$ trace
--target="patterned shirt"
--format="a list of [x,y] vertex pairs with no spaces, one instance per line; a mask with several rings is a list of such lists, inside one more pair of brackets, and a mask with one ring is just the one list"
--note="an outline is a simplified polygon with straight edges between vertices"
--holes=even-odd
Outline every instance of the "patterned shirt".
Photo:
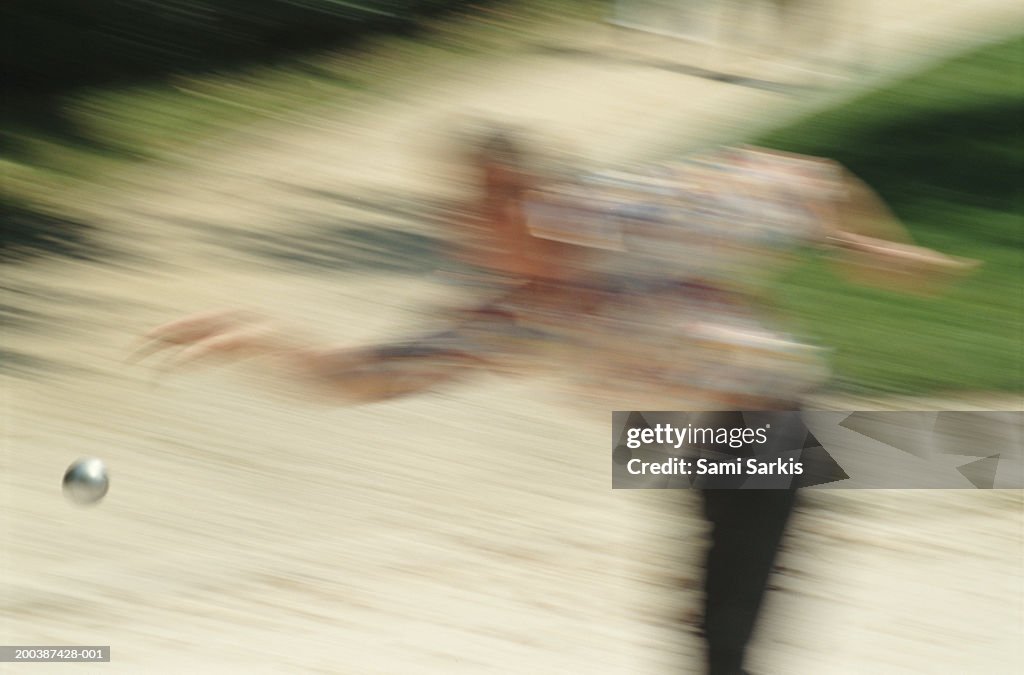
[[730,148],[635,172],[589,172],[534,192],[526,206],[527,223],[534,236],[586,246],[596,254],[588,258],[590,285],[555,282],[534,282],[510,286],[487,305],[464,313],[458,327],[422,343],[439,351],[469,353],[491,363],[548,367],[567,371],[579,386],[580,398],[614,409],[728,410],[792,404],[827,378],[821,351],[765,324],[753,299],[756,290],[795,248],[822,240],[825,231],[813,205],[826,204],[838,194],[838,168],[827,162],[748,148]]

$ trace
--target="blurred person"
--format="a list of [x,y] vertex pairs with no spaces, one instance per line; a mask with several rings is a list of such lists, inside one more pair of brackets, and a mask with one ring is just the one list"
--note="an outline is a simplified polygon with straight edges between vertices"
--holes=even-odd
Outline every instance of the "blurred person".
[[[332,401],[351,403],[381,401],[425,391],[483,370],[527,373],[529,367],[566,367],[581,385],[576,398],[607,410],[792,410],[827,377],[820,351],[770,326],[765,293],[769,273],[780,270],[802,244],[830,252],[859,281],[916,291],[935,288],[972,268],[975,264],[912,245],[901,225],[872,191],[834,162],[750,147],[725,147],[641,171],[581,172],[539,160],[513,131],[493,129],[464,144],[479,182],[479,196],[453,234],[459,258],[476,266],[494,291],[492,300],[465,310],[449,330],[389,344],[355,348],[320,346],[264,319],[237,312],[200,313],[149,331],[140,355],[180,346],[177,364],[258,356]],[[795,489],[776,490],[700,490],[712,535],[705,566],[703,627],[707,673],[740,674],[775,558],[795,503]]]

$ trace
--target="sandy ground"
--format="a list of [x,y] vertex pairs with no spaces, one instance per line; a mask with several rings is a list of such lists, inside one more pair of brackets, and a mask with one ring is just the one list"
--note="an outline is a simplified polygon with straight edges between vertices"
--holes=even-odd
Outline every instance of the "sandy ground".
[[[387,404],[338,409],[293,402],[280,387],[253,387],[261,376],[234,368],[161,377],[153,370],[122,363],[135,335],[155,323],[201,308],[241,305],[258,307],[341,341],[361,342],[434,322],[434,309],[461,299],[435,274],[437,225],[416,218],[453,192],[433,148],[438,124],[470,109],[543,124],[549,133],[606,161],[661,153],[666,136],[682,144],[738,134],[813,109],[954,48],[982,41],[1022,13],[1013,3],[991,1],[953,7],[944,2],[910,0],[874,6],[873,59],[885,67],[815,90],[739,85],[653,66],[651,58],[685,64],[690,46],[620,36],[601,25],[554,25],[538,44],[572,46],[576,53],[537,48],[534,40],[458,70],[451,64],[400,97],[367,102],[364,109],[312,111],[289,125],[262,125],[194,149],[172,166],[155,165],[68,200],[99,228],[87,250],[95,260],[44,259],[5,268],[5,296],[4,447],[0,457],[0,644],[111,645],[111,664],[0,666],[0,672],[60,672],[598,673],[696,672],[701,646],[684,619],[697,607],[703,530],[694,494],[611,491],[606,420],[580,416],[547,381],[484,378],[463,387]],[[983,491],[809,491],[793,529],[752,659],[762,673],[1011,673],[1024,664],[1024,503],[1019,492]],[[61,497],[59,478],[69,462],[85,454],[103,458],[112,470],[112,491],[97,508],[75,508]],[[928,400],[820,400],[834,408],[1020,409],[1020,401],[978,395]],[[747,61],[740,64],[760,82],[808,75]]]

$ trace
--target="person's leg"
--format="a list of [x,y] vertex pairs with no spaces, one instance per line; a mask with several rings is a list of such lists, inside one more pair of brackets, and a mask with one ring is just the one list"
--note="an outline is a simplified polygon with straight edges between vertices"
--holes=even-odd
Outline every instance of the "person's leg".
[[711,543],[706,562],[705,597],[703,626],[707,650],[708,672],[712,675],[735,675],[742,674],[746,648],[752,636],[774,561],[795,502],[795,490],[741,490],[712,489],[701,491],[705,516],[712,526]]

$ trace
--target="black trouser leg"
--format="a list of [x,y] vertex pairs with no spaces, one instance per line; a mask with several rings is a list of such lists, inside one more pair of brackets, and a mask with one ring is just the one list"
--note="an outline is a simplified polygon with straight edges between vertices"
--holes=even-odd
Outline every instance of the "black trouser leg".
[[712,525],[711,544],[706,563],[704,629],[708,655],[708,670],[711,675],[736,675],[742,672],[746,648],[752,635],[776,555],[795,502],[795,490],[742,490],[710,489],[701,491],[704,505],[705,516]]

